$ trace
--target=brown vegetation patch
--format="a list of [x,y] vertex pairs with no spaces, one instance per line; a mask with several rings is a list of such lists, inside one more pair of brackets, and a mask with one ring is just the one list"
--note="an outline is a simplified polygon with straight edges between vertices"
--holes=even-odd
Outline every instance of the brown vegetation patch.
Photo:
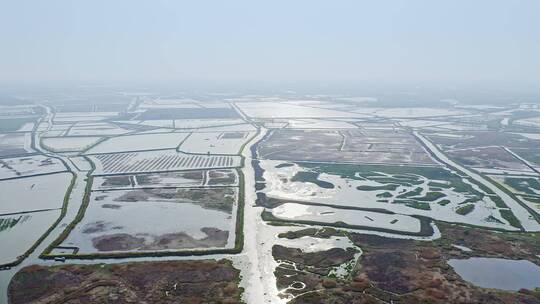
[[235,185],[236,183],[236,175],[235,171],[231,170],[211,170],[208,174],[208,179],[207,184],[210,185]]
[[117,210],[121,208],[121,205],[115,204],[103,204],[101,207],[103,208]]
[[[208,227],[200,228],[207,236],[201,239],[196,239],[184,232],[172,233],[157,236],[149,235],[144,235],[144,237],[137,235],[132,235],[124,233],[110,234],[99,236],[92,239],[93,246],[101,252],[114,251],[125,251],[136,250],[147,251],[173,249],[205,248],[220,247],[225,247],[227,243],[229,232],[214,228]],[[105,229],[105,226],[99,225],[94,229]]]
[[107,265],[66,265],[50,267],[38,266],[30,266],[22,269],[13,278],[8,289],[9,303],[14,304],[23,304],[68,303],[73,304],[94,303],[239,303],[242,290],[238,287],[239,271],[233,267],[229,261],[200,260],[202,261],[174,261],[127,263]]
[[126,191],[122,195],[115,199],[116,202],[133,202],[166,201],[170,201],[173,203],[191,203],[198,204],[202,207],[208,209],[222,211],[230,213],[232,212],[233,205],[236,201],[237,195],[234,187],[222,187],[224,188],[203,189],[193,188],[189,189],[183,188],[162,188],[140,189]]
[[308,161],[383,163],[411,164],[412,163],[433,164],[433,160],[410,133],[398,131],[384,132],[369,130],[349,130],[345,131],[327,130],[279,130],[271,133],[258,147],[259,155],[262,158],[277,160]]
[[197,248],[225,247],[227,243],[229,232],[218,229],[205,227],[200,230],[207,234],[207,237],[199,240],[192,237],[185,233],[174,233],[162,235],[155,238],[152,244],[144,246],[141,250],[153,250],[174,249]]
[[509,153],[502,147],[481,147],[477,148],[473,148],[461,150],[454,150],[446,152],[450,157],[467,166],[487,168],[494,168],[529,171],[530,170],[526,165]]
[[[300,249],[296,248],[290,248],[275,244],[272,248],[272,254],[274,258],[279,264],[274,273],[276,277],[278,289],[282,290],[286,288],[286,293],[296,295],[309,291],[317,290],[323,288],[333,288],[337,286],[335,279],[328,277],[332,269],[350,261],[355,258],[356,250],[352,248],[343,249],[341,248],[332,248],[328,250],[313,252],[304,252]],[[305,284],[305,288],[299,288],[299,281]]]
[[[450,224],[438,223],[442,237],[434,241],[421,241],[407,240],[355,233],[346,233],[353,243],[362,249],[362,254],[353,272],[352,280],[336,280],[336,285],[328,283],[323,285],[324,277],[318,278],[311,274],[309,283],[302,292],[292,303],[387,303],[392,301],[399,303],[540,303],[540,295],[539,291],[525,290],[514,292],[481,288],[464,281],[446,262],[452,258],[485,257],[494,257],[512,259],[525,259],[540,265],[540,259],[536,255],[540,250],[540,239],[537,233],[502,233]],[[279,235],[283,237],[293,238],[309,235],[318,235],[321,231],[325,235],[341,235],[345,233],[331,229],[319,230],[313,228]],[[454,248],[454,244],[465,246],[473,250],[468,252]],[[278,281],[286,279],[284,271],[280,272],[276,271],[276,275],[285,277],[278,277]]]
[[122,175],[118,176],[107,176],[103,177],[104,179],[103,183],[99,186],[104,187],[117,187],[130,186],[131,184],[130,176],[126,175]]
[[139,248],[144,245],[145,239],[140,237],[136,237],[129,234],[121,233],[117,234],[114,234],[99,236],[92,239],[93,246],[100,251],[124,251],[133,250]]

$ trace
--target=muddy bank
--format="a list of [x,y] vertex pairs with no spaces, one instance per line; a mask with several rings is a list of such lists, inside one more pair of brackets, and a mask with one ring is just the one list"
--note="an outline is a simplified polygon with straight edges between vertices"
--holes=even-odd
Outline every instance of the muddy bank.
[[[139,250],[146,251],[155,250],[178,249],[225,247],[227,243],[229,232],[215,228],[205,227],[200,229],[208,236],[201,239],[196,239],[189,235],[183,232],[173,233],[156,236],[142,235],[132,235],[124,233],[112,234],[100,236],[92,239],[93,246],[101,252]],[[151,242],[146,241],[150,236]]]
[[264,221],[276,224],[301,224],[308,225],[325,226],[337,228],[345,228],[349,229],[373,231],[407,236],[422,237],[433,237],[435,233],[432,223],[434,222],[430,218],[418,215],[411,215],[409,216],[418,220],[420,227],[419,231],[415,232],[411,231],[403,231],[389,228],[350,224],[341,221],[331,222],[322,222],[315,220],[285,219],[274,216],[270,210],[284,204],[291,203],[313,206],[323,206],[332,208],[336,210],[343,210],[360,211],[375,212],[383,214],[391,215],[396,213],[384,209],[351,207],[345,206],[323,204],[303,201],[287,200],[268,197],[263,193],[259,192],[258,191],[257,196],[256,204],[266,208],[261,214]]

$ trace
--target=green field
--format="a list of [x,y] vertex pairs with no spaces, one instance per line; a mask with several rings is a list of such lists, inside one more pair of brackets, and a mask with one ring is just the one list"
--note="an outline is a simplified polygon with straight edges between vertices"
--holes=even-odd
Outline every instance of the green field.
[[520,222],[515,216],[510,209],[501,209],[500,212],[501,216],[506,220],[514,227],[521,229],[523,229],[523,228]]
[[[505,177],[504,182],[516,190],[530,195],[538,195],[538,192],[540,192],[540,183],[539,179],[535,178],[521,178]],[[536,190],[537,192],[533,191]]]

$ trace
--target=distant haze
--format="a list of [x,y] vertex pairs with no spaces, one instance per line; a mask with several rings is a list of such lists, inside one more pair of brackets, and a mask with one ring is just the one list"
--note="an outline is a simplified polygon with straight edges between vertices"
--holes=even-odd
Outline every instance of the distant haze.
[[496,88],[503,87],[540,91],[540,1],[487,0],[435,1],[431,0],[375,1],[316,1],[312,0],[244,1],[71,1],[21,1],[0,1],[0,84],[93,83],[97,84],[124,83],[245,83],[250,85],[292,83],[330,86],[334,85],[403,84]]

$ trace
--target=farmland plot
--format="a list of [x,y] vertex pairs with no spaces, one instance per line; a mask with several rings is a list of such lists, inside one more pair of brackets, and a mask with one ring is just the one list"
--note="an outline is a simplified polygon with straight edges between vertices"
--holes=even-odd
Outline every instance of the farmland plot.
[[513,122],[514,124],[521,125],[525,126],[532,127],[540,128],[540,116],[538,117],[526,118],[522,119],[518,119]]
[[503,148],[497,146],[483,147],[445,151],[447,155],[462,164],[471,167],[494,169],[518,171],[525,171],[532,172],[532,170],[522,162],[509,153]]
[[79,122],[83,121],[87,122],[102,121],[114,117],[119,113],[115,112],[92,112],[91,114],[87,113],[75,112],[65,112],[61,113],[56,113],[54,117],[54,123]]
[[245,132],[214,132],[208,133],[192,133],[182,144],[179,148],[180,151],[187,153],[210,154],[239,154],[242,147],[253,135],[253,133]]
[[24,124],[16,131],[21,132],[29,132],[33,131],[35,124],[34,122],[28,122]]
[[530,207],[535,213],[540,215],[540,196],[521,195],[520,197],[522,201]]
[[475,122],[477,123],[453,123],[435,127],[432,127],[435,129],[449,131],[454,131],[458,132],[463,131],[487,131],[487,126],[485,123],[479,122]]
[[7,214],[40,210],[55,209],[61,209],[67,189],[72,177],[71,173],[58,173],[53,174],[30,177],[25,178],[0,181],[0,191],[2,198],[2,202],[0,205],[0,214]]
[[208,172],[201,170],[199,171],[183,171],[177,172],[155,173],[146,174],[126,175],[100,176],[95,177],[93,183],[93,190],[122,189],[149,188],[172,187],[184,187],[203,186],[204,177]]
[[512,148],[540,148],[540,140],[535,139],[516,133],[509,133],[501,132],[488,131],[484,132],[465,132],[455,133],[465,136],[465,138],[459,137],[438,136],[435,134],[425,134],[430,140],[445,149],[461,149],[482,147],[491,146],[502,146]]
[[416,118],[439,117],[455,116],[469,114],[470,112],[463,110],[458,109],[442,108],[415,107],[405,108],[372,108],[362,107],[352,110],[356,113],[368,114],[380,117],[391,118]]
[[286,119],[271,119],[269,120],[259,120],[259,122],[263,123],[264,127],[268,129],[279,129],[286,128],[288,124],[288,120]]
[[190,133],[156,133],[154,134],[126,135],[107,139],[86,152],[88,154],[99,154],[119,152],[130,151],[157,150],[155,149],[175,149]]
[[340,117],[368,117],[368,115],[357,113],[348,112],[329,109],[317,108],[307,106],[270,102],[239,102],[235,104],[245,113],[250,117],[259,118],[317,118]]
[[529,177],[517,176],[490,176],[497,181],[503,184],[513,192],[516,193],[536,196],[540,196],[540,176],[533,177],[533,176]]
[[333,131],[316,131],[294,130],[276,130],[271,133],[268,138],[259,144],[258,150],[260,158],[291,160],[325,160],[329,161],[340,158],[340,150],[342,145],[343,139],[339,132]]
[[540,133],[516,133],[529,139],[538,140],[540,140]]
[[68,130],[76,124],[77,123],[64,123],[62,124],[52,124],[52,125],[49,130],[54,131],[66,131]]
[[[426,134],[429,139],[436,144],[445,152],[453,153],[463,163],[469,165],[473,164],[485,168],[494,169],[501,168],[506,170],[523,171],[529,171],[529,168],[524,168],[524,164],[518,157],[522,158],[534,165],[540,161],[540,155],[538,151],[540,148],[540,139],[516,133],[494,132],[466,132],[454,133],[463,136],[441,136],[437,134]],[[509,150],[518,156],[515,157],[504,150]]]
[[397,121],[401,127],[402,126],[414,128],[418,128],[431,127],[447,124],[447,122],[443,121],[430,120],[412,119],[408,120],[401,119]]
[[50,151],[57,152],[71,152],[73,151],[78,152],[83,151],[91,147],[99,142],[103,137],[83,136],[85,137],[51,137],[43,138],[41,143],[43,147]]
[[15,155],[26,154],[34,151],[31,149],[31,133],[7,133],[5,134],[0,134],[0,157]]
[[109,136],[122,135],[131,132],[127,129],[121,128],[112,124],[108,123],[95,123],[89,124],[81,123],[77,123],[72,126],[69,130],[69,132],[65,135],[70,136]]
[[139,120],[156,120],[179,119],[220,119],[224,118],[229,119],[233,119],[240,118],[239,114],[235,110],[231,108],[219,107],[221,108],[168,108],[150,109],[134,117],[134,119]]
[[358,127],[354,125],[345,121],[330,120],[316,119],[290,119],[288,121],[287,128],[294,129],[355,129]]
[[29,116],[39,114],[40,110],[40,108],[33,105],[0,105],[0,118],[12,118],[18,116],[26,117]]
[[39,175],[65,171],[67,170],[63,163],[59,159],[40,155],[33,155],[31,156],[12,158],[6,158],[0,159],[0,179],[12,178],[36,175]]
[[158,128],[161,130],[177,129],[177,131],[226,131],[230,130],[247,131],[255,131],[255,128],[241,119],[174,119],[172,120],[157,120],[135,121],[119,121],[119,123]]
[[60,215],[60,210],[51,210],[49,211],[36,212],[24,214],[4,216],[0,216],[0,244],[2,244],[2,254],[0,254],[0,265],[14,262],[22,255],[32,247],[33,245],[54,222]]
[[507,175],[492,175],[491,178],[499,183],[515,194],[518,198],[535,212],[540,215],[540,176],[533,176],[513,175],[515,176]]
[[195,155],[180,153],[173,150],[164,150],[160,151],[152,151],[121,153],[90,155],[89,157],[96,165],[95,175],[117,174],[128,173],[139,173],[160,172],[184,170],[193,170],[202,169],[239,167],[241,164],[241,158],[237,156],[205,155]]
[[[386,155],[388,163],[406,163],[429,164],[436,164],[429,155],[411,134],[395,129],[391,131],[359,130],[350,130],[341,132],[344,138],[341,150],[344,152],[358,152],[364,154],[370,158],[374,158],[375,155]],[[387,162],[379,160],[378,162]]]
[[523,148],[511,148],[510,150],[526,161],[534,167],[536,168],[536,170],[540,171],[540,148],[529,148],[531,149]]
[[54,105],[55,112],[59,113],[63,113],[76,112],[86,113],[90,112],[90,114],[97,113],[99,114],[104,113],[114,113],[122,111],[126,109],[127,105],[126,103],[118,103],[107,100],[105,104],[95,104],[87,102],[83,103],[68,104]]
[[200,108],[196,101],[192,99],[179,99],[159,98],[154,100],[146,100],[139,105],[139,109],[168,108]]
[[218,169],[214,170],[210,170],[206,171],[206,185],[211,186],[234,186],[238,185],[238,174],[236,170],[228,169]]
[[54,124],[49,127],[49,124],[44,122],[39,125],[38,131],[42,132],[40,137],[59,137],[67,135],[67,131],[68,132],[71,127],[72,129],[73,124],[69,123],[70,124]]
[[55,112],[59,113],[80,112],[93,112],[95,107],[93,104],[83,103],[81,104],[70,104],[54,105],[54,108]]
[[18,116],[20,117],[15,116],[15,117],[4,118],[0,118],[0,132],[10,132],[19,130],[29,123],[32,123],[36,121],[38,117],[36,116]]
[[[196,129],[192,129],[193,132],[247,132],[256,132],[257,128],[252,125],[247,123],[242,123],[244,124],[235,124],[229,125],[215,126]],[[184,129],[180,129],[176,131],[184,131]]]
[[[221,188],[217,189],[157,189],[100,191],[92,192],[90,203],[81,222],[72,230],[67,239],[63,242],[61,246],[74,246],[80,249],[79,253],[128,252],[136,251],[141,252],[147,252],[210,248],[234,248],[237,201],[238,194],[236,188]],[[155,219],[160,219],[160,225],[155,224]]]
[[170,119],[166,120],[146,120],[139,123],[139,125],[143,125],[152,127],[167,128],[174,128],[174,120]]
[[259,145],[258,151],[261,158],[280,160],[333,162],[362,163],[420,164],[431,165],[436,164],[429,155],[416,141],[412,135],[395,131],[385,132],[361,130],[345,130],[341,131],[327,130],[275,130],[270,136]]
[[195,129],[212,127],[216,127],[233,125],[246,124],[242,119],[176,119],[174,123],[175,128],[182,129]]

